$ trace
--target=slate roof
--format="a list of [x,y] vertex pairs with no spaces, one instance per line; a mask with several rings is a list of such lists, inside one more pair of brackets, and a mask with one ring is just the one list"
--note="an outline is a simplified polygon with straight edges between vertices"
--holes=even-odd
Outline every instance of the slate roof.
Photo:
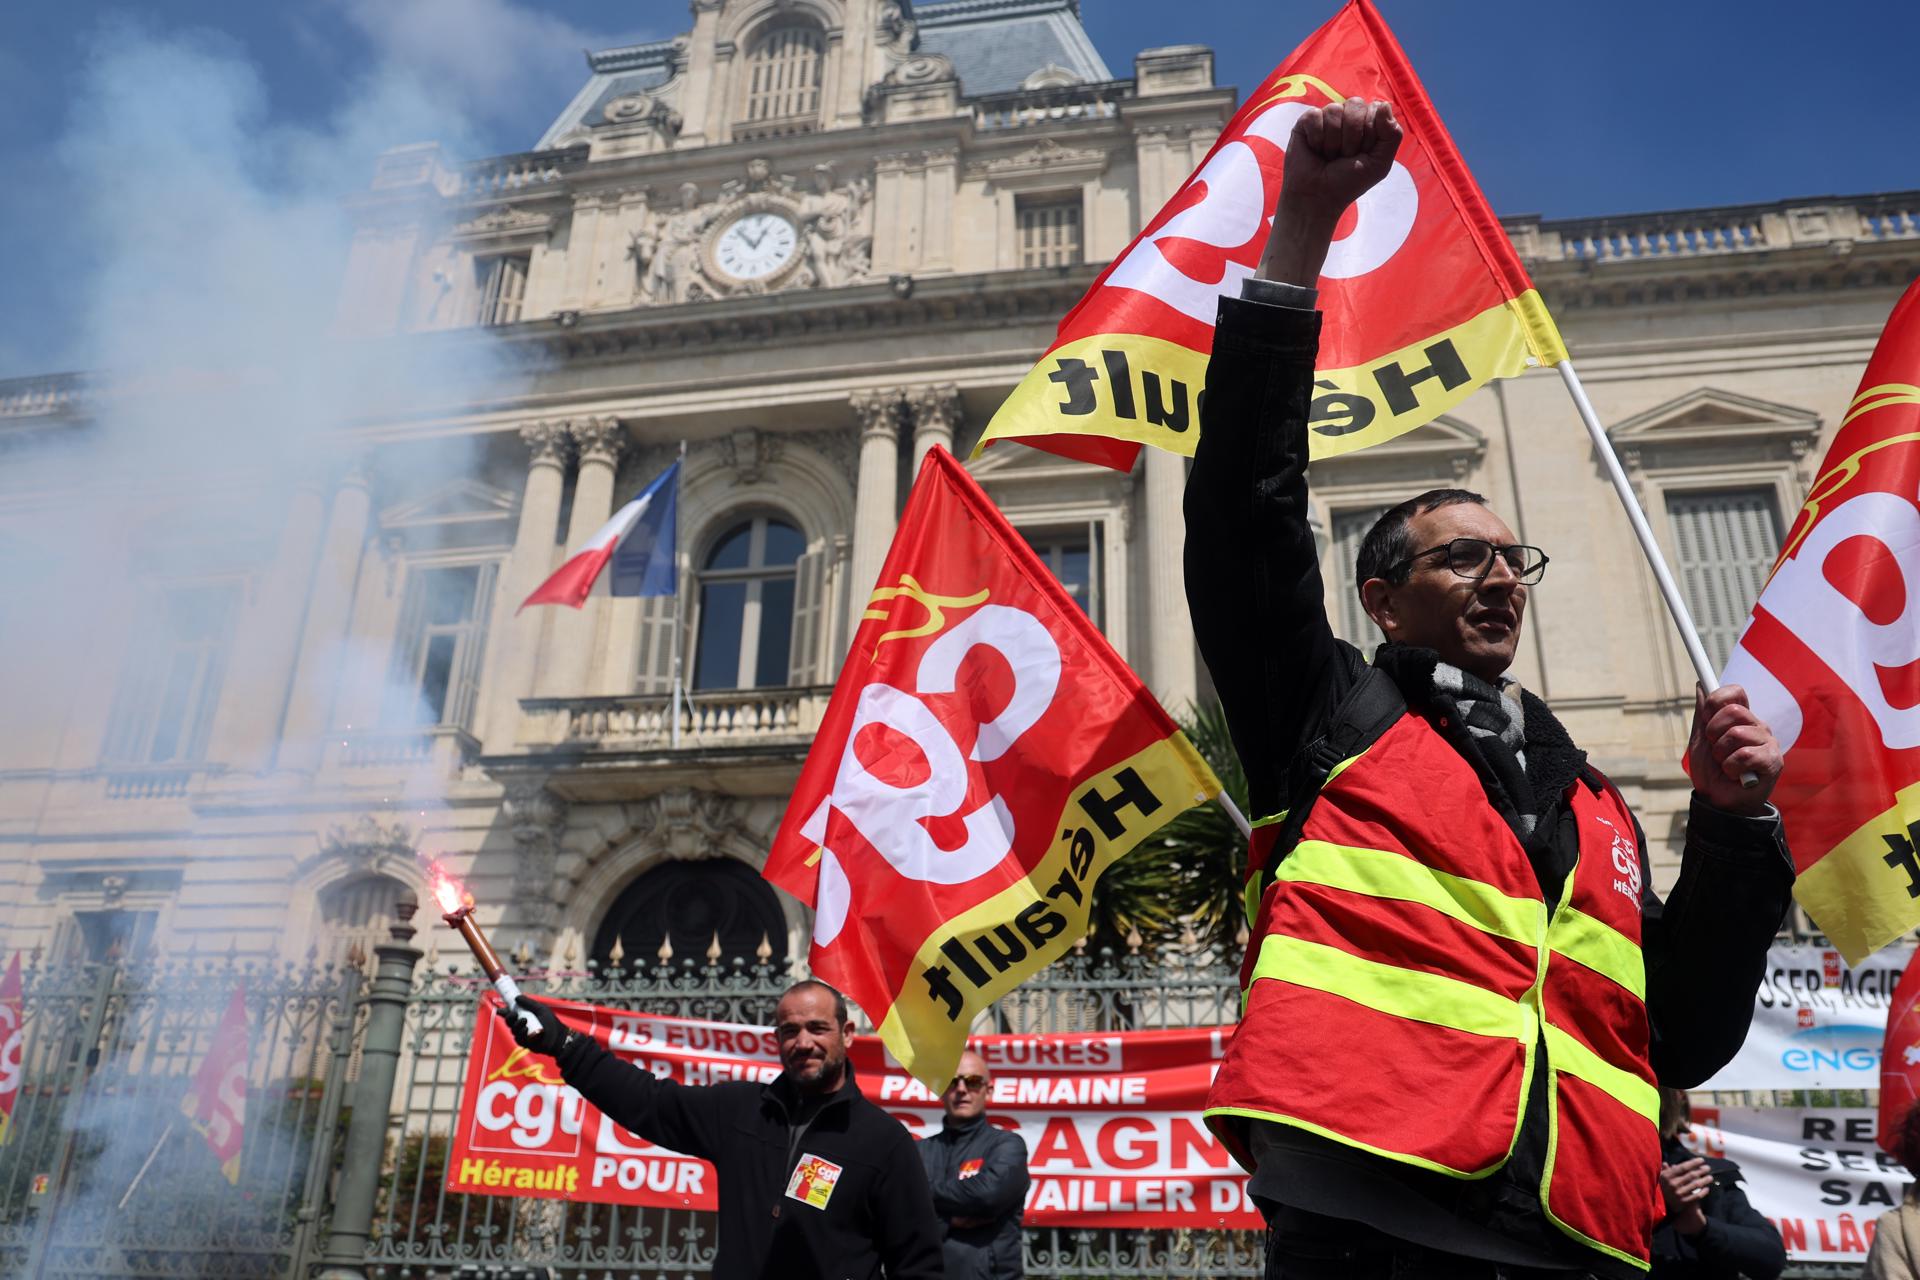
[[[940,53],[953,61],[964,95],[975,97],[1014,92],[1034,73],[1053,67],[1084,83],[1106,82],[1114,77],[1081,25],[1079,0],[946,0],[912,5],[921,52]],[[590,80],[540,138],[535,150],[549,150],[580,125],[600,123],[606,102],[621,95],[657,87],[671,78],[672,41],[661,41],[589,53]]]

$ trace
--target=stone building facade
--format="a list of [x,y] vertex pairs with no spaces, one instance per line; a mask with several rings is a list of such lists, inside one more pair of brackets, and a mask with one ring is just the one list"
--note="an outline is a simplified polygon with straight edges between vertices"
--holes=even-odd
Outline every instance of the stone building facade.
[[[685,36],[591,55],[588,82],[529,153],[457,164],[431,144],[388,152],[359,196],[333,342],[488,368],[486,381],[410,411],[344,420],[261,485],[241,457],[194,495],[143,494],[99,589],[114,602],[72,635],[16,617],[0,623],[12,724],[0,747],[0,944],[82,954],[147,943],[295,959],[370,934],[431,853],[466,877],[504,943],[550,961],[805,952],[807,913],[757,876],[918,462],[935,443],[963,451],[1095,275],[1196,166],[1238,102],[1200,46],[1147,49],[1116,76],[1081,29],[1076,0],[695,0]],[[1721,660],[1900,289],[1920,271],[1920,193],[1559,222],[1507,219]],[[1539,373],[1495,386],[1401,441],[1325,463],[1313,478],[1332,610],[1343,632],[1360,638],[1347,565],[1363,525],[1387,502],[1441,482],[1478,488],[1555,561],[1534,599],[1518,677],[1547,698],[1640,812],[1670,878],[1687,799],[1679,767],[1693,677],[1558,378]],[[1208,695],[1183,605],[1181,459],[1151,452],[1124,476],[1004,445],[971,466],[983,485],[1170,708]],[[86,488],[61,453],[141,391],[64,375],[1,385],[0,540],[4,554],[34,560],[47,512]],[[676,457],[684,440],[679,600],[594,596],[581,611],[516,606],[582,540]],[[676,662],[690,691],[676,735],[669,703]],[[177,541],[192,569],[147,567]],[[46,679],[54,649],[86,678]]]

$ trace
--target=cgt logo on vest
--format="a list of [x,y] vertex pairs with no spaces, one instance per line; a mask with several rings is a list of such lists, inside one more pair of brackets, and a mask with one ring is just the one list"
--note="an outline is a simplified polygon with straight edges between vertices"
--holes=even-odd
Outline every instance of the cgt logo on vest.
[[1612,887],[1637,907],[1641,900],[1643,885],[1642,873],[1637,845],[1604,816],[1596,815],[1595,820],[1608,829],[1611,834],[1611,860],[1615,876]]

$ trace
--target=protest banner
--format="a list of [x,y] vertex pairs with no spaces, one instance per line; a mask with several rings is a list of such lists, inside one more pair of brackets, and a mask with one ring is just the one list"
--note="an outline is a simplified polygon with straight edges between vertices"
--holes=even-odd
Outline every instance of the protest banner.
[[[1202,1123],[1198,1111],[1228,1034],[1224,1027],[1145,1031],[983,1036],[968,1043],[987,1060],[993,1076],[988,1121],[1019,1133],[1028,1146],[1032,1184],[1025,1207],[1028,1224],[1131,1227],[1257,1228],[1261,1221],[1245,1191],[1246,1178]],[[519,1049],[493,1012],[498,999],[488,992],[478,1012],[448,1169],[449,1191],[708,1210],[716,1207],[717,1181],[709,1163],[648,1144],[609,1121],[562,1081],[553,1062]],[[780,1070],[772,1028],[630,1013],[572,1002],[547,1000],[569,1024],[599,1037],[613,1053],[660,1077],[691,1085],[772,1080]],[[892,1059],[876,1036],[856,1037],[850,1054],[862,1092],[921,1137],[939,1129],[939,1100]]]
[[1695,1106],[1693,1133],[1688,1144],[1702,1154],[1732,1160],[1738,1165],[1749,1201],[1779,1229],[1791,1260],[1856,1263],[1864,1260],[1876,1218],[1899,1203],[1907,1171],[1875,1146],[1875,1112],[1870,1108],[1721,1108]]
[[1713,1090],[1836,1088],[1877,1088],[1889,1005],[1913,950],[1893,947],[1849,968],[1836,949],[1778,943],[1770,949],[1766,972],[1757,994],[1752,1026],[1739,1054],[1701,1088]]

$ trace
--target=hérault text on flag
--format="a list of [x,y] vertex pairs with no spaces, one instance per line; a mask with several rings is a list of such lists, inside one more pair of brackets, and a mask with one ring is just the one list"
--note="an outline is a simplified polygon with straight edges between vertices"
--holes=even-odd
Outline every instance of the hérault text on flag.
[[677,459],[636,497],[622,507],[522,602],[521,609],[536,604],[558,604],[580,609],[602,573],[612,564],[611,593],[616,596],[669,596],[677,591],[677,491],[680,463]]
[[1763,590],[1723,672],[1723,683],[1744,686],[1753,710],[1772,729],[1785,758],[1773,795],[1797,869],[1796,898],[1851,965],[1920,924],[1920,417],[1920,283],[1899,299]]
[[1564,360],[1567,351],[1534,286],[1393,35],[1369,0],[1352,0],[1279,65],[1233,118],[1200,166],[1061,322],[1054,344],[1009,396],[984,431],[979,448],[1007,438],[1080,460],[1128,471],[1143,444],[1191,457],[1200,425],[1199,406],[1219,302],[1255,273],[1268,237],[1292,128],[1305,111],[1356,96],[1390,103],[1404,133],[1391,173],[1358,201],[1341,224],[1318,283],[1322,328],[1309,425],[1312,458],[1326,458],[1390,440],[1447,412],[1488,381]]

